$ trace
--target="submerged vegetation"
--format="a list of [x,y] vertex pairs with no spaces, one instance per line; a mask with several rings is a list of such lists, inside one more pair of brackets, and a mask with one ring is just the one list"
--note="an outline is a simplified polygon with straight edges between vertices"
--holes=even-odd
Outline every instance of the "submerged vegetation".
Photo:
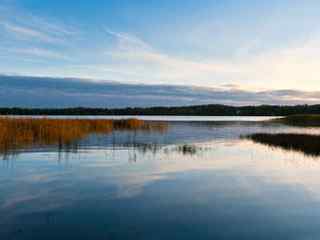
[[9,118],[0,118],[0,154],[8,154],[19,150],[33,147],[56,146],[60,148],[69,147],[91,134],[107,134],[113,131],[124,131],[122,130],[134,131],[138,130],[145,131],[165,131],[168,126],[164,123],[148,122],[136,119],[120,120],[76,119],[63,119],[33,118]]
[[301,152],[309,156],[320,156],[320,136],[318,135],[305,134],[283,133],[270,134],[268,133],[259,133],[241,137],[244,138],[249,139],[255,142],[267,145],[271,147],[278,147],[287,150],[292,151],[296,151]]

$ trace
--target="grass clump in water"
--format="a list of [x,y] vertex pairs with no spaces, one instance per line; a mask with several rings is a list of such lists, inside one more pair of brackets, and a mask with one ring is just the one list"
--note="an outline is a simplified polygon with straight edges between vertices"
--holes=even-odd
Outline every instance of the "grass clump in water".
[[292,115],[277,119],[273,120],[275,121],[289,125],[296,126],[306,126],[313,127],[320,126],[320,113],[319,115],[315,114],[309,114],[307,115]]
[[9,118],[0,118],[0,153],[3,154],[14,151],[27,148],[55,145],[60,148],[71,145],[76,142],[86,137],[91,134],[107,134],[117,130],[121,131],[125,130],[160,131],[164,131],[167,129],[167,125],[163,123],[146,122],[138,119],[116,120],[92,119],[68,119],[26,118]]
[[277,133],[273,134],[265,133],[258,133],[242,137],[243,138],[249,139],[255,142],[263,144],[272,147],[277,147],[281,148],[285,150],[302,152],[306,155],[313,156],[320,156],[320,136],[318,135],[303,134],[285,133]]

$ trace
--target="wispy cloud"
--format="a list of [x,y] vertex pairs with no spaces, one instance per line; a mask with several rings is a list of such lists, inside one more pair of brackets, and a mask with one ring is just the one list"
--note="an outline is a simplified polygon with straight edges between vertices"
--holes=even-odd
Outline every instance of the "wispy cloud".
[[1,73],[27,74],[44,75],[57,75],[61,76],[63,71],[63,67],[77,61],[74,45],[81,36],[81,30],[71,24],[67,24],[57,20],[43,16],[37,16],[27,10],[19,8],[12,1],[0,2],[0,56],[1,60],[0,69]]
[[80,35],[80,31],[71,25],[70,24],[58,23],[54,20],[51,20],[36,16],[28,12],[18,8],[14,5],[8,2],[0,4],[0,33],[2,36],[0,43],[11,43],[14,47],[21,46],[25,46],[30,47],[30,45],[42,45],[62,47],[67,45],[74,40]]
[[117,43],[117,48],[124,51],[127,50],[129,51],[134,49],[139,50],[143,49],[146,50],[152,50],[151,46],[144,41],[137,37],[133,35],[128,33],[118,32],[113,31],[107,28],[105,30],[107,34],[108,34],[116,38],[118,42]]
[[144,75],[149,76],[150,83],[154,83],[152,80],[163,83],[184,84],[188,84],[202,86],[215,86],[223,84],[241,84],[243,88],[259,89],[264,88],[286,88],[289,86],[294,89],[298,89],[302,86],[306,89],[313,89],[317,84],[320,79],[320,74],[317,70],[320,65],[320,61],[318,57],[320,52],[320,45],[318,40],[300,42],[296,45],[288,46],[285,48],[264,51],[254,54],[250,54],[240,55],[236,58],[226,60],[213,57],[202,61],[179,57],[161,52],[155,49],[150,45],[141,39],[133,35],[108,31],[117,39],[118,43],[112,50],[107,52],[116,61],[126,66],[129,72],[135,71],[137,75],[143,76]]
[[41,41],[49,43],[61,43],[62,41],[62,39],[55,37],[49,35],[51,34],[48,34],[40,30],[38,30],[20,25],[18,25],[10,23],[2,23],[2,25],[6,31],[12,34],[16,35],[17,38],[22,39],[31,39],[39,41]]
[[171,56],[163,53],[155,49],[149,44],[136,36],[128,33],[118,33],[113,31],[107,30],[107,33],[111,35],[116,39],[117,43],[113,49],[105,52],[112,57],[114,61],[125,65],[129,72],[135,71],[137,75],[144,76],[142,75],[151,76],[149,83],[155,83],[152,81],[159,81],[163,83],[174,83],[178,84],[179,81],[190,81],[191,78],[198,76],[201,74],[208,74],[218,70],[222,71],[225,66],[218,64],[206,64]]
[[9,52],[25,56],[26,55],[33,57],[38,57],[48,59],[46,58],[53,59],[67,60],[71,60],[73,59],[69,57],[60,52],[46,49],[40,48],[25,48],[23,49],[10,49]]

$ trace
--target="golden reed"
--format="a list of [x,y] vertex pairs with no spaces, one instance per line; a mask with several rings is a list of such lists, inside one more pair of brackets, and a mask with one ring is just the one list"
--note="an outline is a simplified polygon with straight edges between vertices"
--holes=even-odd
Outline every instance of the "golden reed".
[[108,134],[115,130],[128,130],[133,131],[137,130],[148,131],[156,131],[163,132],[167,130],[167,124],[164,123],[148,122],[136,119],[118,120],[94,119],[59,119],[37,118],[17,118],[5,117],[0,119],[0,154],[5,154],[10,152],[35,146],[39,147],[43,146],[56,145],[60,147],[66,146],[84,138],[91,134]]

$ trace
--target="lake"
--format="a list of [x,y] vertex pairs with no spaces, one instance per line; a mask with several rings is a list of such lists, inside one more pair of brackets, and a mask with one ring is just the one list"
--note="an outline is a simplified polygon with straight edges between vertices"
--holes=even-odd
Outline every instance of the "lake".
[[[93,116],[89,116],[83,115],[85,116],[76,115],[72,116],[56,115],[40,116],[32,115],[34,116],[22,115],[9,115],[9,117],[24,118],[29,118],[27,117],[36,118],[40,118],[63,119],[67,118],[68,119],[113,119],[111,120],[118,119],[129,119],[134,118],[147,121],[167,121],[171,122],[176,121],[194,122],[215,121],[213,122],[220,121],[248,121],[252,122],[269,120],[271,119],[280,118],[276,116],[270,117],[272,116],[156,116],[158,115],[152,116],[153,115],[147,116],[143,116],[121,115],[115,115]],[[2,117],[7,117],[6,115]]]
[[0,239],[46,240],[57,239],[231,239],[282,239],[303,240],[320,238],[320,157],[278,147],[272,147],[241,137],[249,134],[260,133],[287,133],[320,134],[320,128],[307,128],[286,126],[279,123],[268,122],[269,117],[141,117],[141,119],[155,121],[167,121],[169,126],[166,132],[115,131],[111,134],[101,135],[91,135],[78,143],[77,148],[67,149],[58,149],[51,147],[22,150],[10,156],[4,156],[0,163]]

